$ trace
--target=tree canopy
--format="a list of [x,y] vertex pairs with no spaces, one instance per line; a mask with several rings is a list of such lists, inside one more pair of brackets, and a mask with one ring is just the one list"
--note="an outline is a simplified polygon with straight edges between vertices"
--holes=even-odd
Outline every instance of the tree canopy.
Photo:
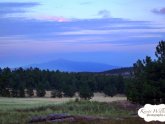
[[[45,96],[45,91],[52,91],[51,96],[54,97],[60,97],[64,96],[69,97],[73,97],[77,91],[78,94],[79,92],[80,97],[87,99],[91,98],[92,97],[94,92],[103,92],[107,95],[109,96],[113,96],[118,93],[124,93],[124,79],[119,76],[108,76],[104,74],[94,73],[75,73],[61,72],[57,70],[58,71],[41,70],[38,68],[29,68],[25,69],[21,68],[13,69],[13,70],[9,68],[3,68],[5,69],[0,69],[0,96],[7,97],[31,97],[35,94],[34,90],[36,90],[36,96],[41,97]],[[114,91],[115,88],[115,93]]]
[[165,41],[160,41],[156,48],[155,54],[157,59],[156,60],[152,60],[151,57],[147,56],[146,57],[143,61],[139,60],[134,64],[134,79],[130,79],[132,80],[127,83],[127,96],[129,100],[137,103],[144,104],[148,103],[153,104],[165,103]]

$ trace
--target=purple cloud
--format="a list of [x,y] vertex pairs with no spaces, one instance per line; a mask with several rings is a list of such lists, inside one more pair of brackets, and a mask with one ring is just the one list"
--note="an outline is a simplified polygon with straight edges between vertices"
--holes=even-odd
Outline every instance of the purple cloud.
[[2,17],[8,14],[19,13],[23,13],[27,11],[24,9],[31,7],[33,7],[41,4],[34,2],[25,2],[27,3],[23,2],[21,3],[19,2],[0,2],[0,17]]
[[47,15],[45,16],[37,17],[37,19],[39,19],[49,21],[62,22],[68,22],[73,21],[71,19],[60,16],[51,16]]
[[152,12],[156,14],[165,14],[165,8],[160,8],[162,9],[153,9]]

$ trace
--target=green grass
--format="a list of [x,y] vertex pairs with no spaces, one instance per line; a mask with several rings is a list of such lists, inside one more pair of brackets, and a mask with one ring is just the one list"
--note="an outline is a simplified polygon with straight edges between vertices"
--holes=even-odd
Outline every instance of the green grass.
[[[47,109],[43,111],[35,111],[35,109],[42,108],[42,107],[55,106],[58,104],[65,104],[62,102],[58,102],[50,101],[49,99],[43,98],[2,98],[1,96],[0,101],[0,124],[19,124],[26,123],[28,119],[29,119],[34,116],[50,114],[50,113],[54,113],[53,110]],[[28,111],[26,110],[32,110],[30,111],[26,112]]]
[[45,98],[46,99],[42,98],[4,98],[0,97],[0,111],[5,110],[21,109],[32,108],[38,107],[41,106],[51,105],[55,105],[61,103],[63,102],[58,102],[50,101],[48,98],[48,100]]
[[[0,98],[0,124],[22,124],[27,123],[27,122],[31,117],[45,115],[57,113],[65,113],[73,115],[84,115],[108,117],[110,119],[94,122],[76,122],[76,124],[136,124],[140,123],[141,124],[145,123],[142,119],[136,118],[130,118],[131,115],[133,111],[129,111],[118,107],[115,104],[111,103],[104,103],[85,101],[81,101],[77,102],[73,101],[62,103],[50,101],[46,99],[39,99],[23,98],[25,99],[17,98]],[[126,119],[122,120],[116,118],[122,118]],[[65,124],[63,123],[62,123],[60,124]]]

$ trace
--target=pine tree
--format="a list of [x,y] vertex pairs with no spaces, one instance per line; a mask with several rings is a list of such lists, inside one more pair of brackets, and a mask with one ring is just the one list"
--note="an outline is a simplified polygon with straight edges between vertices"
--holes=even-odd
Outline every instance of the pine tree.
[[79,94],[80,98],[82,98],[86,100],[89,99],[91,99],[94,95],[92,91],[89,87],[88,83],[87,82],[83,82],[82,84],[81,82],[81,86],[79,90]]

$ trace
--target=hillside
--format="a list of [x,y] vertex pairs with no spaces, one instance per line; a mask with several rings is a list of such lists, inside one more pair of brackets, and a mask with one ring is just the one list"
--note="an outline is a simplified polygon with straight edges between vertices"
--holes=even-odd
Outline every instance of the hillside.
[[127,77],[128,77],[132,76],[133,72],[133,67],[125,67],[121,68],[109,70],[102,72],[102,74],[111,75],[121,75]]
[[43,63],[36,64],[32,64],[24,67],[27,67],[25,68],[31,67],[35,68],[36,67],[42,69],[57,70],[69,72],[100,72],[111,69],[117,68],[118,67],[106,64],[91,62],[83,62],[73,61],[61,59],[56,60]]

